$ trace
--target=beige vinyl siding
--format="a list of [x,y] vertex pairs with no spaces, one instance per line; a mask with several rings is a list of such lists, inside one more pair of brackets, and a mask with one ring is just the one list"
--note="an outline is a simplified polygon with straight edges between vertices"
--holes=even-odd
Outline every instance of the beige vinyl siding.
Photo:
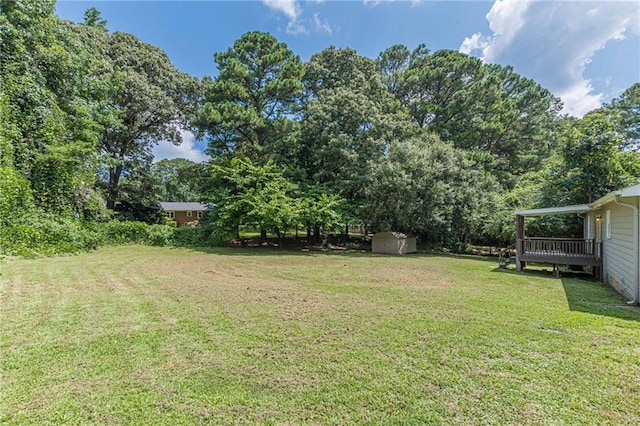
[[634,242],[634,213],[632,209],[612,203],[606,205],[602,207],[603,215],[603,220],[607,210],[610,210],[611,230],[611,237],[610,239],[603,235],[603,278],[605,282],[613,287],[618,291],[631,299],[633,298],[636,285],[636,264],[637,260],[636,245]]

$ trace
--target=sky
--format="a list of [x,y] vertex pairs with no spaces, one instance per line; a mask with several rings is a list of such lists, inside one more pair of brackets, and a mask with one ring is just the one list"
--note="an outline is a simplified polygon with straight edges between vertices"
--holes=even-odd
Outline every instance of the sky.
[[[443,49],[457,50],[480,58],[485,62],[512,66],[517,73],[534,80],[563,100],[563,113],[579,117],[620,95],[625,89],[640,81],[640,1],[497,0],[493,1],[367,0],[335,1],[328,0],[142,1],[88,1],[58,0],[56,11],[61,18],[81,22],[85,10],[91,6],[100,10],[109,30],[132,33],[142,40],[163,49],[178,69],[198,77],[218,75],[213,54],[225,51],[244,33],[257,30],[271,33],[304,60],[330,46],[354,48],[359,54],[372,58],[395,44],[402,44],[412,49],[422,43],[432,51]],[[205,161],[205,141],[197,141],[190,132],[183,132],[183,144],[177,147],[161,141],[154,151],[156,159],[182,157],[197,161]]]

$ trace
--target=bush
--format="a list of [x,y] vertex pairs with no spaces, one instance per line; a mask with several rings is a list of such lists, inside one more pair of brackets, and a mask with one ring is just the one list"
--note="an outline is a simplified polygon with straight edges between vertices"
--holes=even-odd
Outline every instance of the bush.
[[176,228],[170,226],[164,225],[148,225],[148,232],[144,244],[155,246],[163,246],[172,245],[174,240],[174,232]]
[[63,218],[41,215],[23,218],[8,226],[3,226],[0,230],[0,253],[29,257],[44,256],[67,253],[73,253],[83,250],[96,249],[101,243],[100,234],[93,228],[80,221],[69,218]]
[[104,243],[116,245],[123,244],[141,244],[159,246],[169,245],[172,244],[174,227],[165,225],[149,225],[143,222],[113,220],[102,225],[102,234]]
[[199,227],[179,227],[174,229],[173,236],[173,243],[177,246],[210,246],[212,242],[209,237],[208,233],[205,228]]
[[102,245],[138,244],[156,246],[209,246],[213,243],[208,237],[210,233],[205,228],[197,227],[184,227],[176,228],[169,225],[149,225],[143,222],[113,220],[105,223],[82,221],[68,217],[59,217],[51,215],[35,215],[18,220],[8,226],[0,227],[0,255],[13,255],[29,257],[46,256],[68,253],[74,253],[84,250],[95,249]]

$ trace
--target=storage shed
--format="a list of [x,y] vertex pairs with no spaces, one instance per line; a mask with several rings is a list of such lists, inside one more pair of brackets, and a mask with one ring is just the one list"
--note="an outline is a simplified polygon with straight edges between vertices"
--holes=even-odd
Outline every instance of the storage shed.
[[377,253],[402,254],[413,253],[417,251],[416,246],[416,237],[398,232],[377,232],[372,239],[372,252]]

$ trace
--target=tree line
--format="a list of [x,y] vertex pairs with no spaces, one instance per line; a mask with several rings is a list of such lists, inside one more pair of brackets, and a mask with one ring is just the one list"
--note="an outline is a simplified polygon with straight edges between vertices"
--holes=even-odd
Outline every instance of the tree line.
[[[589,202],[610,191],[640,181],[640,82],[629,87],[619,98],[579,119],[561,115],[562,102],[534,81],[518,75],[511,67],[489,64],[456,51],[392,46],[372,60],[349,48],[326,48],[305,62],[270,33],[248,32],[227,49],[214,55],[217,76],[198,79],[175,68],[164,51],[123,32],[110,33],[96,8],[87,9],[83,24],[61,20],[54,14],[55,0],[0,0],[0,243],[5,253],[70,230],[69,247],[89,245],[87,231],[113,219],[165,223],[160,201],[199,201],[215,204],[200,235],[201,243],[238,237],[243,230],[270,231],[282,236],[300,229],[318,241],[325,232],[347,232],[349,224],[365,224],[369,230],[397,230],[413,233],[431,245],[462,250],[469,244],[508,244],[514,239],[513,209]],[[209,161],[199,165],[183,159],[153,161],[152,149],[160,140],[181,144],[181,131],[191,131],[208,144]],[[561,235],[577,233],[576,222],[566,218],[548,218],[532,222],[533,231]]]

